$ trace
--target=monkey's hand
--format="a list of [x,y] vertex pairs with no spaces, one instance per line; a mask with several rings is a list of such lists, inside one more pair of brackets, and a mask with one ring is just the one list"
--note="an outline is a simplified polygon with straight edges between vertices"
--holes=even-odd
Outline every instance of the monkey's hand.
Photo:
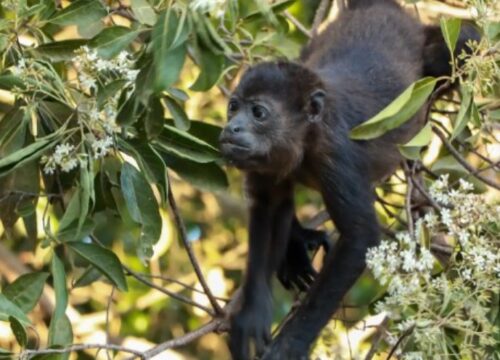
[[250,344],[254,343],[255,355],[261,355],[265,348],[271,341],[272,309],[272,304],[270,292],[264,291],[259,293],[258,289],[254,289],[255,293],[251,297],[250,302],[244,303],[239,311],[232,315],[230,319],[229,346],[233,360],[249,360],[253,358]]
[[309,256],[308,251],[316,252],[321,246],[327,253],[330,248],[330,244],[328,236],[325,232],[311,229],[299,228],[294,230],[293,228],[286,255],[279,268],[277,274],[278,278],[285,288],[289,290],[295,287],[300,291],[306,291],[312,283],[317,275],[317,271],[313,268],[311,259]]

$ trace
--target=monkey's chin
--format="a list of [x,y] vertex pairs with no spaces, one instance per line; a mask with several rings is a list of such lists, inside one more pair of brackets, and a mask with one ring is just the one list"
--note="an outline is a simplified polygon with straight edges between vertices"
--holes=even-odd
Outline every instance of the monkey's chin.
[[261,156],[255,155],[249,147],[243,146],[237,144],[229,143],[222,143],[221,146],[221,152],[228,165],[233,166],[241,170],[251,170],[259,167]]

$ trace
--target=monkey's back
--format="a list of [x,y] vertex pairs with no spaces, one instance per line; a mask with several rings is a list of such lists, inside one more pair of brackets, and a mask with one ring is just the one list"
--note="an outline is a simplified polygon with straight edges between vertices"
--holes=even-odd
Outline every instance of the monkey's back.
[[[336,115],[328,121],[344,121],[348,128],[352,128],[374,116],[392,101],[412,83],[422,77],[423,67],[424,26],[391,0],[357,0],[357,4],[346,10],[320,34],[312,39],[311,43],[304,49],[301,58],[302,62],[317,73],[325,84],[333,102],[331,106]],[[396,146],[409,140],[421,127],[423,118],[421,112],[401,127],[390,132],[378,139],[366,142],[358,142],[366,160],[373,180],[377,180],[391,172],[398,164],[400,156]],[[383,157],[378,155],[382,151]]]

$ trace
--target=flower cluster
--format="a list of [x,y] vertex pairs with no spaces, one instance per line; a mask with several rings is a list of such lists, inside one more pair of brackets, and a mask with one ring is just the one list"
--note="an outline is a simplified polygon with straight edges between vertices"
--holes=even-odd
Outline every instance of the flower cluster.
[[[460,179],[458,189],[450,188],[448,177],[444,175],[430,187],[431,196],[443,207],[437,212],[428,214],[416,223],[414,232],[419,239],[415,240],[407,233],[399,233],[395,241],[382,241],[378,247],[372,248],[367,252],[367,264],[376,279],[387,288],[387,295],[376,304],[376,311],[386,313],[393,322],[386,342],[392,347],[400,337],[406,334],[398,350],[404,359],[448,358],[453,355],[459,358],[488,358],[500,330],[494,327],[491,319],[494,299],[500,295],[500,256],[499,252],[500,238],[500,206],[487,203],[483,196],[473,193],[473,185]],[[444,268],[432,257],[433,241],[435,237],[445,238],[453,253]]]
[[107,82],[120,79],[132,83],[134,82],[138,74],[139,70],[133,69],[134,64],[127,51],[120,52],[119,55],[112,59],[106,59],[99,57],[97,51],[86,46],[83,46],[76,52],[77,56],[73,58],[73,63],[78,73],[78,79],[81,89],[85,91],[92,91],[97,89],[98,81]]
[[[134,69],[134,63],[128,53],[123,51],[113,59],[104,59],[94,50],[84,46],[77,51],[72,63],[76,71],[76,79],[69,84],[81,95],[67,102],[76,107],[78,122],[80,129],[77,133],[81,135],[71,143],[66,143],[58,145],[52,155],[46,156],[42,159],[44,164],[44,172],[51,175],[58,167],[64,172],[68,172],[77,167],[81,158],[98,159],[107,155],[114,147],[114,135],[122,130],[116,121],[119,110],[119,98],[122,93],[129,97],[133,90],[139,70]],[[25,60],[21,59],[16,66],[11,69],[14,74],[21,77],[26,77],[31,70]],[[31,61],[34,65],[37,61]]]
[[202,12],[208,12],[217,18],[221,18],[224,14],[225,9],[227,0],[194,0],[190,2],[190,7],[195,10]]
[[48,157],[46,156],[42,157],[42,163],[44,163],[44,173],[51,174],[55,172],[57,166],[59,166],[63,172],[68,172],[77,167],[78,165],[78,161],[75,155],[75,148],[73,145],[66,143],[57,145],[54,152],[52,156]]

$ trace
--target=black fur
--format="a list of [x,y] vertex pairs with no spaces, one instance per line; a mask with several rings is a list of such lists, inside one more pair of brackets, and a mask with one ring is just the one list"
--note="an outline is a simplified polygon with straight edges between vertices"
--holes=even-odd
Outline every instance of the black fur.
[[[269,341],[272,317],[271,278],[275,272],[285,287],[310,288],[304,301],[293,318],[286,323],[264,358],[290,360],[307,358],[309,347],[337,309],[343,297],[364,270],[366,249],[379,243],[379,228],[373,205],[373,184],[392,173],[402,159],[396,146],[407,141],[421,128],[424,121],[422,110],[403,126],[371,141],[354,141],[348,138],[350,129],[375,115],[412,83],[425,75],[439,76],[448,74],[450,70],[446,46],[434,28],[422,25],[391,0],[351,0],[347,9],[303,50],[300,63],[281,62],[260,64],[248,71],[243,77],[231,100],[228,123],[221,136],[221,150],[229,162],[245,171],[248,194],[250,199],[249,254],[241,307],[231,318],[230,349],[234,359],[248,360],[251,356],[252,342],[260,355]],[[328,243],[324,233],[303,228],[295,217],[293,189],[297,180],[321,192],[328,211],[341,235],[336,247],[328,252],[323,268],[317,278],[307,253],[308,244],[313,247],[324,246],[328,251]],[[462,51],[468,37],[473,37],[465,27],[457,46],[457,53]]]

